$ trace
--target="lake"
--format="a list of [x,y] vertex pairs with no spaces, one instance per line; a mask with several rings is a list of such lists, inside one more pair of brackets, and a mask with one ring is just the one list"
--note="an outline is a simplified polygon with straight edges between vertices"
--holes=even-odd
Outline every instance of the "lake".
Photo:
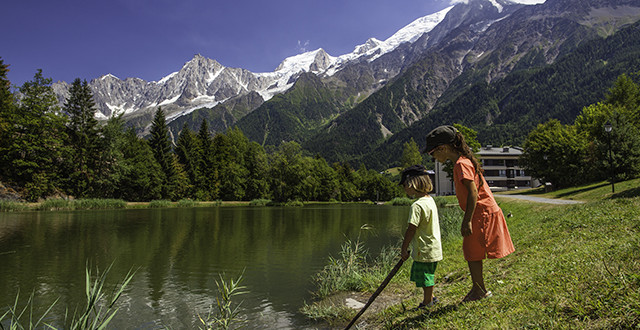
[[119,302],[120,309],[109,327],[123,329],[193,328],[199,325],[198,315],[205,316],[217,297],[216,281],[221,274],[226,281],[244,274],[242,283],[248,293],[237,297],[249,328],[297,328],[314,327],[298,312],[305,302],[312,302],[314,286],[312,277],[324,267],[329,256],[338,257],[341,245],[348,239],[356,239],[363,224],[372,225],[375,230],[364,232],[362,237],[372,256],[376,256],[384,245],[400,245],[408,214],[408,207],[350,204],[346,205],[312,205],[301,207],[209,207],[184,208],[0,213],[0,315],[12,306],[19,289],[21,306],[34,291],[38,317],[59,297],[48,322],[61,327],[66,307],[72,311],[85,305],[85,268],[102,271],[114,264],[108,275],[106,287],[110,290],[133,268],[137,272]]

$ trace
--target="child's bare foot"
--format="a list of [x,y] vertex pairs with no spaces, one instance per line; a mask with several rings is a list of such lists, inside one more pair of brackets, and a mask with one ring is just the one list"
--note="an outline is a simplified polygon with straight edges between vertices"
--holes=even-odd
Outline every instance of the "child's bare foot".
[[492,293],[491,291],[483,292],[476,292],[472,290],[464,297],[462,301],[464,302],[468,302],[480,300],[486,298],[492,297]]

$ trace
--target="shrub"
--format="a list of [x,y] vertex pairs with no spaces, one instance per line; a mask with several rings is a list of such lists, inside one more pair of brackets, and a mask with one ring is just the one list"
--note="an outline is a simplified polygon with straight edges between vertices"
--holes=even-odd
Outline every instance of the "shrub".
[[413,202],[413,200],[409,198],[405,197],[397,197],[392,200],[391,201],[391,205],[396,206],[408,206],[412,204]]
[[268,199],[255,199],[251,201],[249,205],[254,206],[264,206],[271,205],[272,203],[272,201]]
[[170,207],[172,206],[172,202],[168,200],[154,200],[150,202],[149,203],[149,208],[165,208]]

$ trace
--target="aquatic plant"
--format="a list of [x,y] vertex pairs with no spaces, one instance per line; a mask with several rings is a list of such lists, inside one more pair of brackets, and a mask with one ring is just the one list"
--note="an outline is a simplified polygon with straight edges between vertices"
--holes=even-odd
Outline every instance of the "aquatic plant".
[[201,325],[200,329],[232,329],[235,324],[241,325],[245,320],[240,317],[240,307],[242,302],[235,304],[233,301],[233,297],[247,293],[246,287],[240,285],[243,279],[244,271],[236,280],[232,279],[228,282],[224,279],[223,275],[219,275],[219,280],[216,280],[216,285],[218,289],[218,297],[216,297],[215,312],[214,311],[214,305],[211,306],[208,314],[204,318],[198,315]]

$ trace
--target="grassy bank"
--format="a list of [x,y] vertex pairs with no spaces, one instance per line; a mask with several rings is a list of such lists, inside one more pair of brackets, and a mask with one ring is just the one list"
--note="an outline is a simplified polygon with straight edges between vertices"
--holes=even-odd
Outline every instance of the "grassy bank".
[[[622,184],[616,184],[617,195],[611,196],[610,185],[577,188],[556,192],[556,196],[588,200],[585,204],[562,206],[509,200],[500,202],[502,209],[513,214],[507,221],[517,251],[504,259],[485,261],[485,281],[488,289],[494,293],[494,297],[478,302],[460,303],[471,286],[466,263],[462,255],[460,237],[448,239],[443,245],[445,258],[438,266],[434,293],[441,300],[439,304],[425,312],[411,310],[420,300],[420,291],[411,285],[406,273],[398,275],[391,290],[399,291],[403,297],[412,297],[399,304],[392,305],[377,313],[364,313],[367,328],[607,328],[640,328],[640,220],[640,198],[638,194],[638,184],[636,180]],[[353,310],[337,315],[345,325],[357,311]]]
[[640,178],[637,179],[615,183],[615,193],[612,193],[611,182],[604,181],[582,186],[567,188],[549,192],[545,192],[544,187],[540,187],[526,190],[514,190],[506,192],[502,192],[499,194],[523,194],[546,198],[567,199],[571,200],[592,201],[601,200],[607,198],[630,198],[636,196],[640,196]]
[[0,200],[0,212],[39,211],[80,210],[101,209],[118,209],[129,208],[133,209],[148,208],[186,208],[201,207],[224,206],[272,206],[301,207],[307,205],[351,204],[375,204],[371,201],[355,202],[350,202],[330,201],[326,202],[310,201],[305,202],[299,201],[292,201],[279,203],[266,199],[260,199],[249,201],[196,201],[188,199],[180,200],[175,202],[167,200],[155,200],[148,202],[127,202],[123,200],[115,199],[80,199],[76,200],[56,199],[48,199],[42,202],[34,203],[19,202],[7,200]]

